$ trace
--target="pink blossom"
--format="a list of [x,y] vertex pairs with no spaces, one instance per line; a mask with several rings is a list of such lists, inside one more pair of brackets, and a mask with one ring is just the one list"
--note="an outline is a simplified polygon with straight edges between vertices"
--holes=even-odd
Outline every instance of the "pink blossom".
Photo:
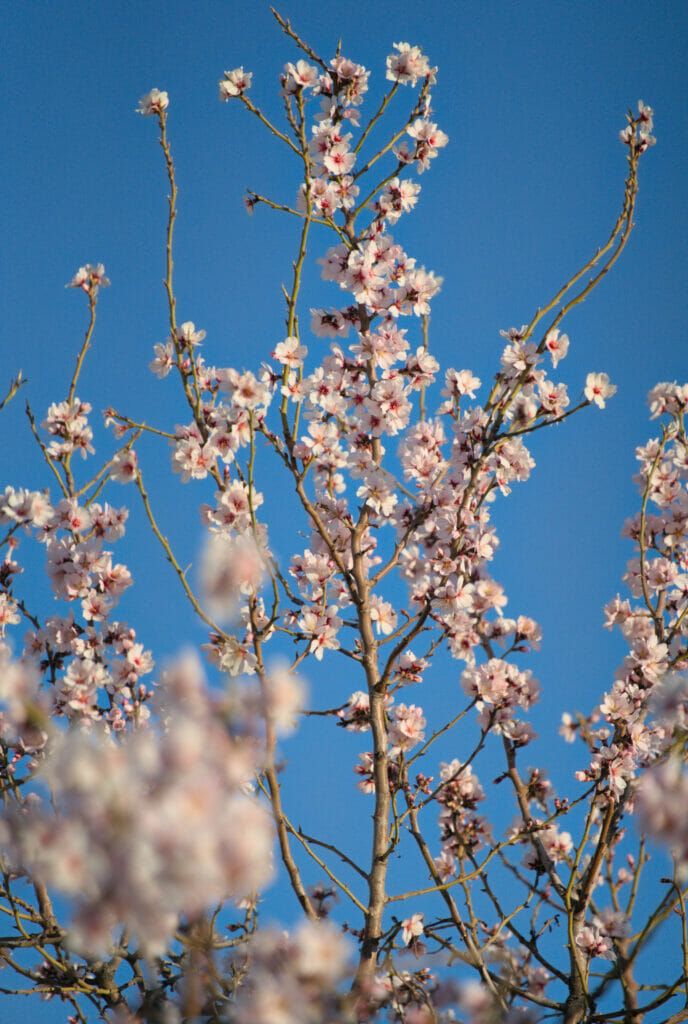
[[440,393],[446,398],[459,397],[466,395],[472,399],[475,398],[475,392],[482,386],[482,382],[469,370],[465,370],[457,371],[453,369],[448,369],[445,374],[445,386]]
[[406,277],[406,282],[400,290],[400,294],[397,303],[400,312],[405,313],[413,312],[416,316],[429,315],[430,311],[429,301],[440,289],[443,282],[443,278],[435,276],[433,272],[426,272],[424,268],[411,270]]
[[377,208],[381,217],[385,219],[390,225],[397,222],[402,213],[410,211],[416,205],[418,196],[421,190],[420,184],[406,179],[395,177],[385,185],[377,203]]
[[150,370],[155,373],[159,379],[166,377],[175,363],[175,357],[174,346],[171,340],[163,344],[157,342],[154,347],[155,357],[149,365]]
[[277,344],[275,350],[270,354],[282,364],[291,368],[297,368],[302,365],[307,352],[307,348],[299,343],[298,338],[292,337],[288,337],[284,341]]
[[139,102],[138,112],[145,116],[159,115],[169,106],[169,98],[167,92],[154,88],[149,93],[142,96]]
[[378,634],[387,635],[393,632],[397,625],[398,618],[391,603],[384,600],[377,595],[374,594],[370,596],[370,616],[375,625],[376,630]]
[[360,105],[363,101],[363,96],[368,90],[368,80],[370,73],[362,66],[342,56],[338,56],[330,60],[330,64],[339,81],[340,87],[340,97],[345,104]]
[[136,479],[138,468],[136,452],[131,448],[130,450],[118,453],[113,459],[111,463],[110,474],[111,478],[121,483],[125,483],[130,482]]
[[224,78],[219,81],[219,96],[220,100],[225,101],[242,95],[247,91],[251,84],[252,78],[252,73],[245,73],[243,66],[232,70],[224,72]]
[[215,664],[220,671],[229,673],[232,677],[240,675],[255,675],[257,661],[250,642],[233,636],[220,637],[219,635],[210,633],[210,644],[202,645],[202,649],[206,654],[211,664]]
[[402,938],[405,945],[409,945],[413,940],[423,934],[424,930],[424,914],[419,912],[414,914],[410,917],[402,921]]
[[331,606],[321,613],[309,610],[304,611],[299,620],[299,625],[304,632],[312,637],[309,646],[310,651],[314,654],[317,660],[322,660],[325,649],[337,650],[340,645],[336,635],[343,622],[336,614],[337,610],[336,606]]
[[241,374],[234,370],[230,369],[223,372],[221,378],[221,390],[229,393],[234,404],[239,408],[252,410],[268,404],[270,400],[270,390],[266,385],[258,381],[253,373],[249,371]]
[[553,329],[548,332],[545,339],[545,346],[548,350],[552,358],[552,365],[556,368],[558,364],[567,355],[569,344],[569,339],[567,335],[561,334],[558,329]]
[[275,726],[278,732],[283,735],[293,732],[296,726],[296,717],[303,705],[306,695],[306,688],[302,680],[285,665],[277,665],[272,667],[265,681],[265,714]]
[[432,859],[437,871],[441,882],[446,883],[455,875],[457,868],[457,862],[450,849],[443,847],[442,854]]
[[389,726],[390,756],[395,756],[400,752],[407,752],[420,742],[424,741],[425,736],[424,732],[426,721],[423,715],[422,708],[412,705],[399,704],[395,706],[388,712]]
[[259,586],[265,571],[264,556],[259,550],[253,538],[246,534],[231,538],[217,534],[211,534],[206,542],[202,563],[202,578],[205,603],[212,616],[221,621],[229,621],[236,613],[241,596],[253,594]]
[[651,419],[666,413],[673,415],[688,408],[688,384],[680,386],[675,382],[671,383],[663,382],[656,385],[648,394],[647,400],[651,411]]
[[0,592],[0,635],[5,636],[5,626],[19,623],[21,619],[16,602],[6,592]]
[[189,350],[200,345],[206,336],[205,330],[196,330],[195,325],[192,321],[186,321],[176,330],[176,339],[180,346]]
[[672,757],[662,765],[658,765],[647,772],[638,786],[637,799],[638,811],[643,829],[655,839],[663,843],[673,850],[684,870],[688,864],[688,818],[685,811],[688,806],[688,776],[679,757]]
[[350,731],[357,732],[367,731],[370,727],[370,706],[369,695],[361,691],[353,692],[345,705],[337,710],[337,714],[343,727]]
[[604,373],[589,373],[586,379],[586,384],[584,392],[586,399],[590,402],[595,404],[600,408],[605,408],[606,399],[614,395],[617,389],[615,385],[610,384],[608,375]]
[[167,673],[158,711],[166,720],[166,731],[156,736],[151,729],[141,729],[116,741],[99,729],[52,734],[43,770],[60,802],[60,816],[56,818],[49,803],[35,802],[26,813],[7,817],[3,826],[3,842],[11,846],[14,858],[75,899],[76,909],[72,942],[82,950],[94,952],[108,948],[111,930],[124,919],[151,955],[163,949],[181,914],[197,914],[213,901],[229,894],[243,895],[260,885],[269,877],[272,830],[266,811],[239,791],[255,768],[255,751],[250,740],[232,740],[220,722],[195,660],[186,658],[176,663]]
[[105,266],[101,263],[96,265],[88,264],[80,268],[66,287],[80,288],[88,293],[95,295],[99,286],[106,287],[110,285],[110,281],[105,275]]
[[436,157],[439,149],[447,145],[449,140],[447,135],[426,118],[417,118],[407,130],[408,135],[415,140],[415,149],[410,158],[416,161],[418,173],[422,173],[430,166],[430,161]]
[[575,741],[578,724],[570,713],[564,712],[561,717],[562,724],[559,729],[559,733],[567,743],[572,743]]
[[327,153],[323,158],[323,164],[330,173],[336,175],[346,174],[351,171],[355,163],[355,154],[349,151],[348,146],[344,143],[338,143],[331,146]]
[[83,402],[76,397],[70,402],[52,403],[41,426],[56,439],[48,445],[48,451],[54,458],[59,459],[76,451],[80,452],[83,458],[94,451],[91,441],[93,435],[87,417],[91,410],[91,403]]
[[336,992],[349,969],[349,946],[339,928],[327,921],[303,920],[291,935],[275,928],[263,928],[251,937],[249,949],[249,969],[233,1002],[233,1019],[238,1024],[303,1024],[307,1021],[323,1021],[342,1022],[349,1015],[336,1010]]
[[638,100],[638,117],[634,120],[629,113],[627,127],[620,132],[620,139],[624,144],[629,145],[635,140],[639,153],[656,143],[655,137],[651,134],[653,127],[653,112],[652,108],[644,104],[642,100]]
[[611,943],[607,937],[603,936],[599,929],[593,926],[585,925],[576,936],[575,942],[579,949],[590,959],[598,957],[610,960],[615,960],[615,956]]
[[422,54],[421,48],[404,42],[393,44],[398,53],[388,56],[386,78],[404,85],[408,84],[415,86],[419,78],[429,78],[432,85],[435,81],[435,73],[437,69],[430,66],[427,57]]
[[319,79],[319,73],[317,68],[303,60],[299,60],[295,65],[290,62],[285,65],[283,80],[283,87],[285,94],[291,95],[299,89],[316,86]]

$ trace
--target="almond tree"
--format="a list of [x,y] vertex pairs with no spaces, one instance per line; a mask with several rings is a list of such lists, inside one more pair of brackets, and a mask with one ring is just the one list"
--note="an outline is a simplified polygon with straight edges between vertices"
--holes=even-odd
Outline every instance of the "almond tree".
[[[265,207],[295,219],[297,248],[284,295],[285,323],[268,361],[249,369],[208,365],[201,351],[206,332],[177,315],[172,237],[178,210],[167,93],[154,89],[140,100],[140,113],[157,121],[169,184],[165,253],[169,338],[156,345],[151,372],[177,381],[182,424],[150,424],[132,410],[106,409],[117,447],[95,471],[91,405],[76,394],[106,276],[102,264],[82,266],[69,284],[88,300],[88,324],[65,399],[52,404],[40,426],[28,404],[28,420],[47,467],[49,490],[8,486],[0,503],[6,553],[1,578],[2,654],[3,883],[5,992],[35,993],[70,1003],[70,1021],[344,1022],[551,1019],[573,1022],[678,1021],[688,1018],[688,946],[685,905],[688,846],[685,761],[688,465],[684,420],[688,386],[658,384],[650,394],[652,416],[662,418],[662,435],[638,450],[641,511],[624,528],[638,550],[624,579],[634,602],[618,597],[606,607],[607,625],[621,627],[630,652],[593,712],[564,715],[562,738],[588,748],[568,796],[557,796],[544,767],[524,768],[523,753],[535,735],[527,718],[541,687],[522,661],[540,645],[540,628],[528,616],[504,617],[505,591],[489,570],[498,541],[490,507],[534,468],[529,436],[608,400],[616,390],[604,372],[591,371],[571,401],[566,383],[551,379],[570,347],[562,322],[593,291],[623,252],[633,225],[640,157],[652,143],[652,110],[640,102],[620,134],[628,159],[622,206],[608,238],[524,326],[503,330],[504,349],[489,386],[464,367],[441,370],[430,350],[429,307],[443,280],[410,257],[390,232],[417,204],[421,177],[449,140],[430,115],[437,70],[417,46],[397,42],[386,63],[387,90],[375,110],[363,117],[370,72],[340,53],[325,61],[276,13],[301,56],[280,77],[284,120],[277,123],[252,99],[252,76],[241,67],[224,73],[219,97],[245,107],[301,164],[295,198],[247,193],[248,212]],[[118,601],[133,579],[108,548],[124,535],[128,512],[103,500],[128,482],[182,592],[209,632],[201,654],[180,655],[151,683],[154,660],[134,630],[115,618]],[[365,739],[356,767],[362,844],[305,834],[289,805],[280,740],[303,715]],[[198,589],[165,536],[165,512],[154,510],[135,445],[146,434],[171,448],[171,468],[183,484],[203,487],[201,516],[207,539]],[[18,547],[25,533],[44,546],[57,615],[35,608],[22,591]],[[260,489],[290,491],[301,513],[288,554],[275,548]],[[313,309],[306,329],[301,288],[308,247],[318,248],[323,278],[345,294],[341,304]],[[304,920],[289,933],[262,925],[272,873],[286,877]],[[316,682],[338,658],[350,674],[333,707],[322,707]],[[509,827],[480,813],[498,757],[499,801],[516,815]],[[418,701],[424,686],[447,687],[444,719],[431,722]],[[648,835],[672,846],[672,861],[663,878],[648,868]],[[452,685],[431,663],[443,649],[459,662]],[[400,890],[390,864],[417,865],[414,887]],[[9,640],[20,623],[28,628],[20,657]],[[667,954],[659,968],[651,954],[655,934]],[[456,753],[438,764],[434,751],[449,741]],[[19,374],[4,402],[23,386]]]

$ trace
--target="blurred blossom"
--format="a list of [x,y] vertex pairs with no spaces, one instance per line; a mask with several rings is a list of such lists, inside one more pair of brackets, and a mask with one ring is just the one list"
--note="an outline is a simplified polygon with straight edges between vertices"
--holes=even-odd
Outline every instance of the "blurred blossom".
[[229,622],[237,613],[241,599],[254,593],[259,587],[265,571],[264,561],[252,537],[246,535],[227,537],[211,533],[207,538],[201,565],[201,578],[205,604],[210,615],[220,622]]
[[243,791],[257,767],[259,748],[250,736],[232,738],[208,692],[196,656],[188,655],[171,665],[156,702],[165,728],[146,728],[115,736],[99,726],[52,734],[39,777],[49,786],[61,810],[57,817],[49,800],[36,800],[22,810],[10,809],[2,825],[2,838],[15,865],[27,868],[72,899],[74,906],[72,942],[80,951],[101,952],[109,947],[111,932],[120,921],[132,929],[148,956],[163,952],[181,914],[196,915],[221,898],[245,895],[265,884],[271,875],[272,824],[266,811]]
[[336,926],[330,922],[303,920],[292,934],[274,929],[262,929],[251,941],[247,961],[248,971],[246,981],[239,989],[232,1015],[233,1024],[324,1024],[353,1024],[354,1018],[344,994],[337,991],[338,984],[347,976],[350,956],[349,944]]

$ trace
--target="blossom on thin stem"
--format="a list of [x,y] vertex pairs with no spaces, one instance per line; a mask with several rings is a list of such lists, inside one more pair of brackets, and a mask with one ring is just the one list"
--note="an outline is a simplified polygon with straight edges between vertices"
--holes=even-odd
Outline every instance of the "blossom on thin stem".
[[148,93],[143,95],[140,100],[137,112],[145,116],[152,116],[161,114],[168,107],[169,103],[168,93],[154,88]]
[[252,73],[244,72],[243,66],[224,73],[224,78],[219,81],[219,96],[220,100],[225,101],[243,95],[251,85],[252,77]]
[[105,287],[110,286],[110,281],[105,275],[104,264],[100,263],[96,265],[88,264],[80,268],[66,287],[80,288],[88,294],[95,295],[100,286]]
[[643,152],[649,147],[655,145],[656,139],[652,134],[654,113],[652,108],[644,104],[642,100],[638,100],[638,115],[635,119],[630,112],[627,116],[628,126],[619,133],[620,140],[626,145],[630,145],[635,142],[639,152]]

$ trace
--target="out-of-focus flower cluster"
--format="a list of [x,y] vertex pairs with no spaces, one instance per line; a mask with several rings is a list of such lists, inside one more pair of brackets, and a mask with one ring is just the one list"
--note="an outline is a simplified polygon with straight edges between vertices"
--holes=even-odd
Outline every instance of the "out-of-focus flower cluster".
[[[246,788],[260,761],[260,745],[249,735],[232,735],[219,704],[209,696],[198,660],[188,655],[178,660],[164,675],[154,703],[161,724],[117,736],[96,725],[90,729],[50,730],[36,776],[49,784],[54,802],[33,792],[19,805],[12,805],[5,815],[1,839],[17,869],[28,869],[74,903],[73,941],[77,948],[91,952],[107,950],[113,929],[124,922],[149,955],[164,951],[181,915],[194,916],[224,897],[245,897],[266,883],[271,873],[272,824],[266,811],[248,793]],[[21,732],[37,705],[35,693],[16,685],[14,694],[8,691],[21,672],[16,668],[4,677],[2,699],[8,703],[14,728]]]
[[244,949],[231,961],[235,969],[242,968],[245,961],[249,967],[247,980],[240,990],[230,1013],[231,1024],[317,1024],[326,1020],[330,1024],[353,1024],[355,1018],[350,1000],[346,999],[346,987],[340,986],[348,974],[350,949],[339,928],[329,922],[304,920],[292,934],[267,928],[260,931],[252,940],[248,948],[248,960]]
[[637,807],[642,827],[656,840],[666,845],[675,857],[683,879],[688,873],[688,816],[685,811],[688,806],[688,772],[683,761],[678,757],[672,757],[666,762],[652,769],[645,775],[639,788],[637,799]]

